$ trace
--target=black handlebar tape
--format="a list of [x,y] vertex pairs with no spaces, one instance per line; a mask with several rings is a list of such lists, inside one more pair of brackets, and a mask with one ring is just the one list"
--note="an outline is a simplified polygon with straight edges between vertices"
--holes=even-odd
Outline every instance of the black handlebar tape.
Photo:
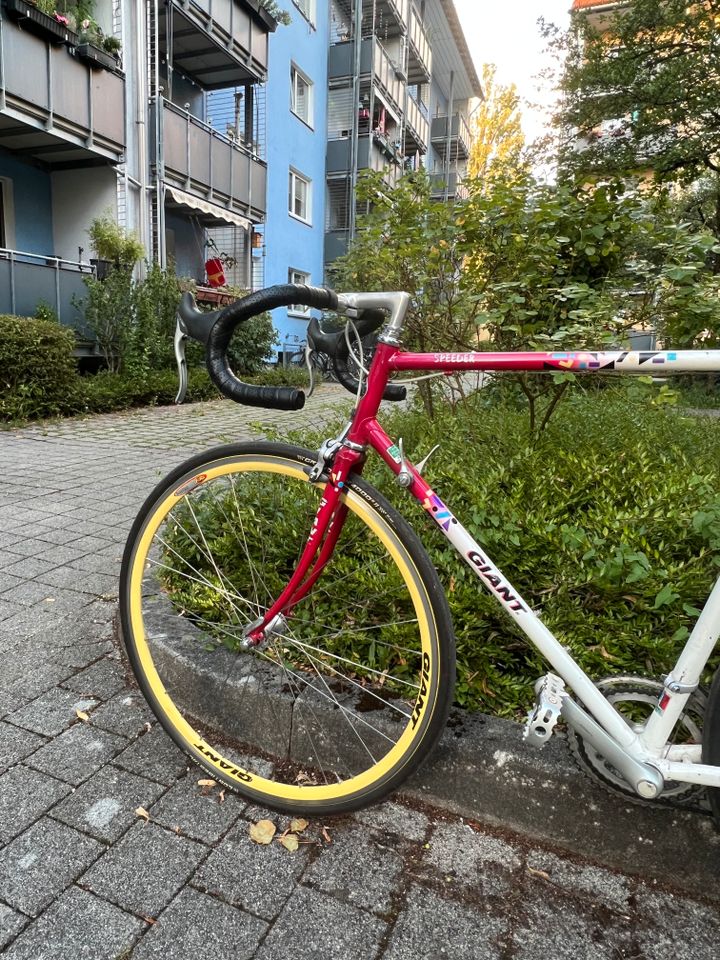
[[338,303],[337,295],[332,290],[301,285],[278,285],[255,292],[229,305],[222,310],[209,333],[206,351],[206,359],[209,375],[220,391],[227,397],[243,404],[283,410],[300,410],[306,401],[304,392],[295,388],[249,385],[237,378],[230,367],[226,354],[233,333],[238,325],[256,315],[278,307],[299,304],[320,309],[336,310]]
[[[308,326],[307,336],[312,348],[323,352],[331,358],[338,381],[349,393],[357,394],[359,382],[351,373],[347,365],[349,350],[344,331],[323,331],[315,317]],[[364,312],[354,321],[356,330],[361,338],[377,329],[386,320],[383,311],[369,310]],[[399,401],[406,399],[407,391],[405,387],[397,384],[388,384],[383,394],[384,399],[390,401]]]

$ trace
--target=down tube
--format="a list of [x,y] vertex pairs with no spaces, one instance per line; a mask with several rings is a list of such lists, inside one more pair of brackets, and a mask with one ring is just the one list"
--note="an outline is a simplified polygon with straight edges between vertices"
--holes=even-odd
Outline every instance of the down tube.
[[[570,686],[586,707],[617,742],[632,752],[640,745],[637,736],[598,690],[593,682],[580,668],[569,653],[551,632],[532,611],[527,603],[442,501],[416,473],[412,493],[486,588],[515,620],[523,631],[557,672]],[[425,497],[421,492],[421,486],[427,491]]]

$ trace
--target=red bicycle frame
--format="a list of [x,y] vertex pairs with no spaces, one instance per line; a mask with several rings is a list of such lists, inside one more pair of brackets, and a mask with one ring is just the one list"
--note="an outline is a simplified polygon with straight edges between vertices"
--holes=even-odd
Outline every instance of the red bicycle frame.
[[[349,427],[335,455],[309,537],[294,573],[285,589],[248,634],[249,646],[261,643],[266,629],[277,616],[289,614],[297,603],[307,595],[331,557],[337,543],[347,512],[341,499],[350,474],[362,472],[367,447],[372,447],[395,475],[405,472],[405,487],[445,532],[455,518],[409,460],[405,458],[376,419],[385,389],[393,372],[434,371],[447,374],[467,371],[548,373],[555,372],[574,372],[588,374],[603,372],[621,372],[633,374],[703,372],[720,372],[720,351],[639,351],[601,352],[588,351],[555,353],[537,352],[498,353],[484,352],[450,353],[414,353],[401,351],[396,345],[380,338],[368,374],[366,389],[353,413]],[[510,613],[524,610],[522,603],[510,590],[503,599]]]

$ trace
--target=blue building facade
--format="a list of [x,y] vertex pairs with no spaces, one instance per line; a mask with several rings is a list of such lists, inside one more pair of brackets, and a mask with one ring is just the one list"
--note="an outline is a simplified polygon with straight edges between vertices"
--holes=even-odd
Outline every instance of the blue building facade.
[[[323,281],[323,259],[325,196],[325,167],[328,83],[327,72],[329,25],[326,2],[320,0],[315,4],[299,1],[288,6],[293,22],[276,30],[270,41],[268,79],[266,91],[268,188],[266,221],[264,228],[264,284],[269,285],[296,282],[320,285]],[[301,307],[274,310],[273,317],[278,337],[277,352],[295,352],[304,339],[310,312]]]

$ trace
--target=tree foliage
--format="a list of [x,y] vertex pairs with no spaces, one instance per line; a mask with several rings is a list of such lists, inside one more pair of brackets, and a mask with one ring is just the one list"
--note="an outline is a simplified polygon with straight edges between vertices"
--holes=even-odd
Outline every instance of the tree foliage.
[[616,7],[612,14],[574,13],[570,31],[556,42],[567,58],[561,87],[564,96],[559,120],[576,137],[585,139],[585,149],[567,153],[565,158],[587,170],[616,173],[652,169],[658,178],[692,181],[706,171],[720,171],[720,0],[703,0],[690,4],[685,0],[634,0]]
[[474,114],[472,130],[473,137],[468,165],[468,175],[486,181],[498,175],[506,177],[513,171],[523,168],[522,154],[524,141],[521,123],[520,99],[514,84],[507,86],[495,83],[496,67],[492,64],[484,64],[482,72],[482,85],[485,98]]

